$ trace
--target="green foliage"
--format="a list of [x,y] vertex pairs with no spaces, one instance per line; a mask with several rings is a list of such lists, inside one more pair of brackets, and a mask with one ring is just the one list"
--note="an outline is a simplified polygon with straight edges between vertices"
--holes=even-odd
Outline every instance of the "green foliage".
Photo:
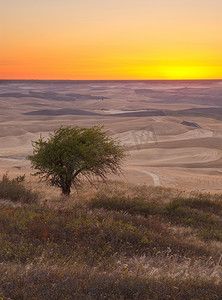
[[6,199],[10,200],[14,202],[20,202],[29,203],[33,202],[37,200],[37,194],[31,191],[21,184],[25,179],[25,175],[19,176],[13,179],[8,178],[8,174],[4,174],[1,181],[0,182],[0,198]]
[[33,168],[39,170],[35,175],[39,175],[41,180],[45,181],[54,186],[61,188],[63,194],[68,195],[70,194],[72,184],[78,186],[84,177],[90,181],[95,177],[99,177],[105,180],[108,173],[120,174],[120,164],[125,155],[123,149],[118,142],[107,136],[106,132],[102,131],[102,126],[96,126],[89,128],[83,128],[77,127],[61,127],[49,136],[48,140],[45,140],[40,136],[39,140],[33,142],[33,155],[29,157]]

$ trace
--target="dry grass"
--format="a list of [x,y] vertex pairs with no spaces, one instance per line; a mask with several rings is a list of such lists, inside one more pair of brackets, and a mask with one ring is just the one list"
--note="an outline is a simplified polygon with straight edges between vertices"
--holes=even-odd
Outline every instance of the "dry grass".
[[[157,187],[135,186],[118,182],[98,183],[92,188],[87,183],[82,190],[73,193],[70,198],[63,197],[55,190],[30,180],[25,185],[26,189],[39,190],[39,201],[33,204],[6,200],[1,201],[0,220],[0,238],[2,247],[0,249],[0,299],[141,299],[220,299],[222,292],[222,267],[221,212],[222,204],[220,195],[216,195],[193,193],[189,194],[176,190]],[[211,236],[206,236],[209,231]]]
[[64,262],[54,265],[40,263],[36,265],[30,264],[27,265],[3,264],[0,272],[1,276],[0,283],[2,287],[2,298],[19,299],[107,299],[209,299],[219,299],[222,291],[221,286],[221,267],[215,266],[210,261],[208,267],[199,262],[191,263],[189,260],[178,263],[176,258],[162,257],[159,258],[149,259],[138,257],[125,261],[123,259],[116,262],[117,269],[107,269],[95,268],[76,263]]

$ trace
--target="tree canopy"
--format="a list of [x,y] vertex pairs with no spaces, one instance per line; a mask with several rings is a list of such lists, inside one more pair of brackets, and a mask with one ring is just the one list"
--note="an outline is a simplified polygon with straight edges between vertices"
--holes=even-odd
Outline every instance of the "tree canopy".
[[33,155],[29,156],[32,168],[38,170],[34,175],[39,176],[41,181],[45,181],[51,185],[61,188],[63,194],[68,195],[70,194],[72,185],[77,186],[81,185],[83,179],[86,178],[91,182],[96,177],[102,178],[104,181],[109,173],[120,174],[122,170],[120,166],[125,154],[123,147],[115,140],[108,136],[106,131],[103,131],[103,127],[99,125],[90,128],[72,127],[61,127],[50,134],[47,140],[40,135],[40,138],[36,141],[32,141],[33,149]]

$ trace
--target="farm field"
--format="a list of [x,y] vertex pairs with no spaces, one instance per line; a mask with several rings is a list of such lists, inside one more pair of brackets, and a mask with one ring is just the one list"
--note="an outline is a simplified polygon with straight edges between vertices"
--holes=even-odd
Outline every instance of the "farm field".
[[136,183],[193,190],[220,192],[222,183],[222,81],[89,81],[24,81],[0,81],[0,171],[3,175],[7,170],[11,175],[23,173],[29,175],[31,171],[29,162],[25,159],[32,151],[31,141],[38,139],[41,132],[45,136],[61,125],[80,126],[90,126],[102,123],[111,136],[120,140],[129,154],[123,166],[124,176],[120,180]]

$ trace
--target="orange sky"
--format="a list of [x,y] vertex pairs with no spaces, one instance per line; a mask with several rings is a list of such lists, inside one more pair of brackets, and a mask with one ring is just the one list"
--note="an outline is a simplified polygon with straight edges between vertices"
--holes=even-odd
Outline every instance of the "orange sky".
[[114,0],[110,1],[102,0],[11,0],[1,1],[0,26],[1,45],[0,50],[0,79],[7,79],[209,79],[222,79],[222,0]]

